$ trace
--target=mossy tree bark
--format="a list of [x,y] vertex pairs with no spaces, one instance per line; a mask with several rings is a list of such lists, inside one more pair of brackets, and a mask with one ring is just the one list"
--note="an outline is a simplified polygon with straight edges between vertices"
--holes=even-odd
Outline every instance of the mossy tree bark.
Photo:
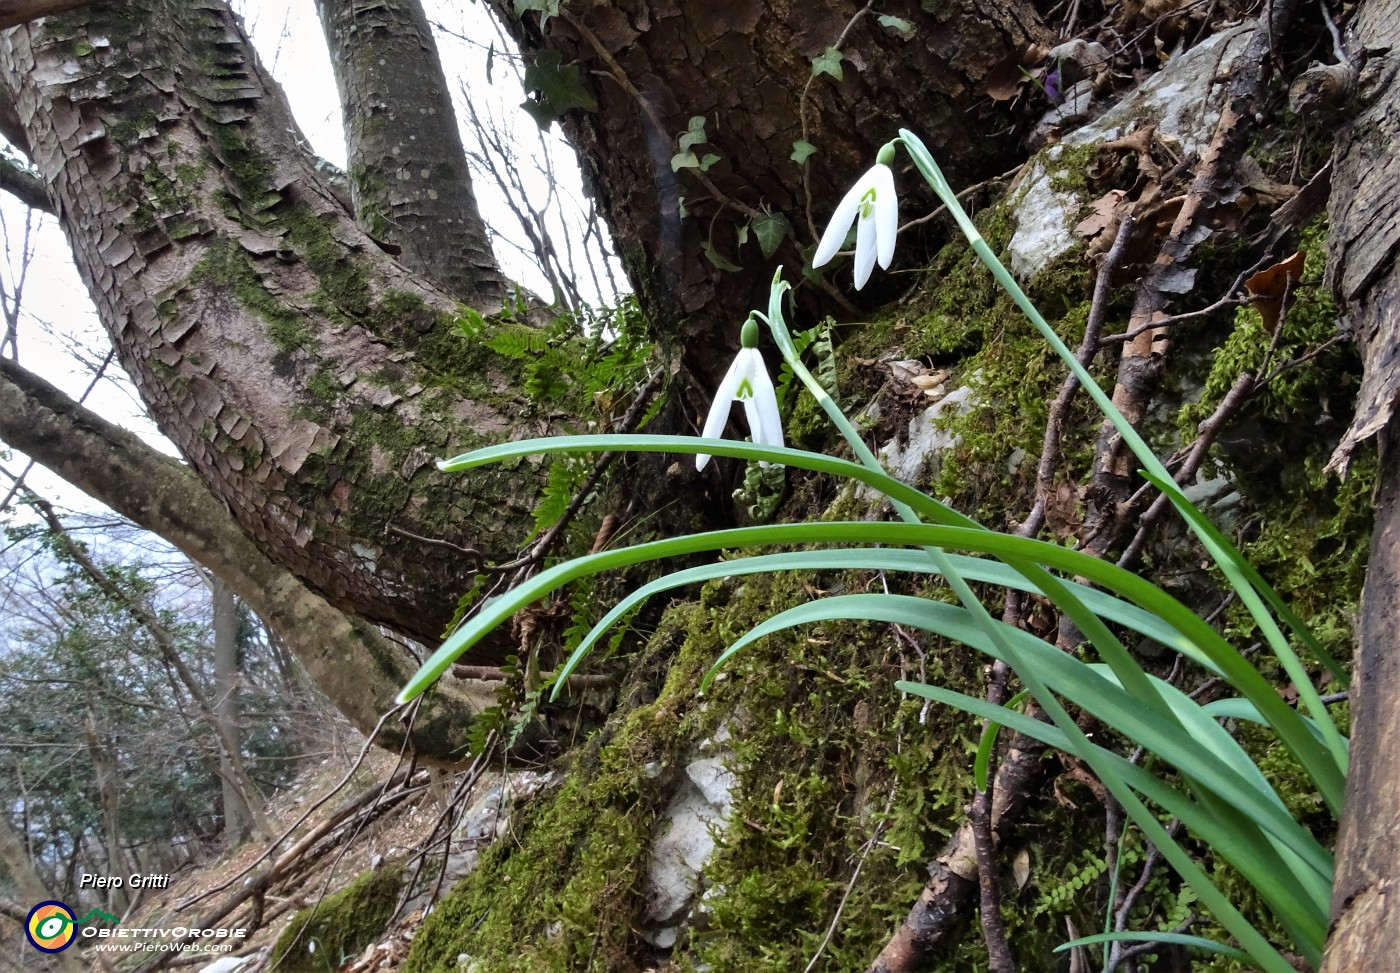
[[439,637],[476,564],[452,548],[406,537],[442,539],[493,558],[512,555],[538,482],[534,466],[451,479],[436,475],[430,460],[482,442],[550,430],[547,422],[521,419],[527,405],[515,385],[516,365],[450,334],[456,302],[395,262],[358,228],[324,186],[277,86],[264,74],[238,22],[222,2],[146,2],[95,6],[18,28],[4,38],[0,70],[83,277],[125,367],[161,428],[258,545],[341,608],[429,642]]
[[1365,368],[1355,418],[1331,463],[1344,470],[1354,449],[1365,439],[1378,436],[1380,461],[1375,524],[1354,662],[1351,767],[1336,855],[1337,871],[1332,900],[1332,926],[1323,973],[1376,973],[1393,968],[1400,951],[1400,897],[1394,890],[1400,867],[1400,653],[1395,622],[1400,606],[1400,419],[1394,410],[1400,389],[1400,270],[1394,261],[1400,245],[1400,159],[1394,151],[1400,120],[1400,1],[1369,0],[1355,21],[1354,47],[1371,53],[1362,75],[1362,109],[1340,135],[1334,158],[1333,188],[1329,206],[1333,284],[1346,302],[1347,321],[1360,342]]

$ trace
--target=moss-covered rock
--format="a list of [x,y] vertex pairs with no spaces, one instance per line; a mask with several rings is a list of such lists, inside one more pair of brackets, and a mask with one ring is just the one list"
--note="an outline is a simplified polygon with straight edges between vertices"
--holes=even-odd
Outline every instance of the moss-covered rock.
[[391,918],[405,879],[405,871],[401,864],[393,864],[364,874],[343,890],[296,914],[279,937],[273,949],[270,966],[284,973],[325,973],[339,969],[344,963],[356,957],[383,932]]

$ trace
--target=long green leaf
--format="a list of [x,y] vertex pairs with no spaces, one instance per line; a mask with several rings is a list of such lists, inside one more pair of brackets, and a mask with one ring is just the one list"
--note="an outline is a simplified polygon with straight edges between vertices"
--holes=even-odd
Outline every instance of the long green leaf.
[[[520,441],[477,450],[440,465],[450,471],[537,453],[622,449],[727,455],[780,462],[851,477],[882,490],[933,518],[963,526],[963,535],[920,534],[940,527],[865,524],[859,533],[841,537],[837,542],[939,545],[982,551],[1006,560],[1042,590],[1064,585],[1039,569],[1039,563],[1098,582],[1169,622],[1214,663],[1236,690],[1256,704],[1316,783],[1327,803],[1340,802],[1344,784],[1342,771],[1301,720],[1254,667],[1213,630],[1173,598],[1135,575],[1086,555],[1033,539],[1011,537],[982,529],[962,515],[876,470],[812,453],[728,441],[656,436],[589,436]],[[566,565],[538,575],[527,584],[528,598],[509,592],[510,610],[496,604],[447,640],[399,696],[410,700],[444,671],[450,663],[485,633],[479,623],[484,617],[492,628],[514,611],[567,581],[605,569],[617,551],[582,559],[582,564],[555,575]],[[642,547],[643,556],[625,555],[614,566],[715,547],[705,541],[694,547]],[[790,525],[790,543],[803,543],[801,529],[812,525]],[[881,525],[909,532],[896,538],[878,535]],[[1082,603],[1071,616],[1092,626]],[[1145,701],[1160,712],[1163,707],[1152,692]],[[550,587],[539,588],[540,579],[559,579]],[[1059,604],[1067,611],[1074,607],[1074,598]],[[690,543],[683,538],[658,544]]]
[[[1261,577],[1238,558],[1228,556],[1233,550],[1197,508],[1186,498],[1160,460],[1040,313],[971,222],[937,164],[920,139],[907,129],[900,129],[900,138],[920,172],[945,204],[980,260],[1075,376],[1144,467],[1144,475],[1166,493],[1234,585],[1235,590],[1294,679],[1307,708],[1321,728],[1341,775],[1345,775],[1346,757],[1340,737],[1310,686],[1304,674],[1294,674],[1296,659],[1279,633],[1263,602],[1282,610],[1289,622],[1298,621]],[[1335,814],[1340,812],[1340,795],[1329,785],[1321,793]],[[1307,633],[1304,639],[1319,653],[1322,647]],[[1299,624],[1300,631],[1306,634],[1306,627]]]
[[[1262,774],[1232,737],[1177,689],[1159,681],[1159,689],[1190,726],[1183,731],[1180,724],[1159,721],[1111,677],[1107,669],[1086,664],[1058,650],[1025,631],[998,621],[1003,635],[1050,690],[1061,695],[1174,766],[1189,778],[1244,812],[1294,850],[1320,878],[1324,904],[1333,871],[1332,857],[1295,821]],[[831,597],[789,609],[760,623],[726,649],[713,666],[702,688],[719,668],[754,641],[786,628],[841,619],[858,619],[905,625],[935,632],[1008,662],[964,608],[904,595],[862,594]]]
[[1054,952],[1061,952],[1076,948],[1111,942],[1159,943],[1198,949],[1219,954],[1240,961],[1248,961],[1250,957],[1245,953],[1233,947],[1215,942],[1201,937],[1169,932],[1110,932],[1081,937],[1065,943],[1055,948]]
[[[986,792],[989,784],[991,759],[1001,727],[1000,722],[986,721],[974,761],[974,785],[979,791]],[[1023,689],[1002,705],[1004,709],[1013,709],[1030,696],[1029,690]]]
[[[933,563],[923,552],[890,548],[843,549],[804,551],[736,558],[670,573],[633,590],[593,626],[555,676],[554,696],[558,695],[566,678],[575,671],[601,637],[626,614],[654,595],[687,585],[726,577],[783,571],[854,570],[920,573],[937,573]],[[1155,614],[1104,592],[1073,582],[1064,582],[1095,614],[1180,653],[1220,676],[1212,659]],[[961,573],[975,581],[1043,595],[1022,573],[999,561],[950,554]]]
[[[1266,889],[1277,893],[1279,884],[1291,883],[1292,876],[1257,831],[1243,833],[1156,776],[1116,754],[1090,744],[1095,761],[1111,771],[1098,776],[1113,791],[1120,782],[1136,790],[1175,817],[1234,866],[1264,894]],[[1196,891],[1201,902],[1247,948],[1253,961],[1268,970],[1283,973],[1292,969],[1225,898],[1174,838],[1149,814],[1139,817],[1118,793],[1114,793],[1150,841]],[[1087,760],[1089,754],[1059,728],[1013,711],[1009,713],[978,698],[935,687],[901,681],[895,685],[904,691],[950,705],[983,719],[999,719],[1010,729]],[[1295,946],[1316,964],[1320,960],[1321,942],[1295,942]],[[1293,902],[1280,903],[1286,912],[1308,900],[1300,893]],[[1325,914],[1316,918],[1325,923]]]
[[684,454],[703,454],[761,461],[807,469],[854,479],[908,506],[937,523],[981,529],[975,521],[878,469],[807,451],[727,440],[640,434],[622,435],[599,434],[519,440],[482,448],[436,463],[442,472],[455,472],[493,463],[539,454],[599,452],[617,450],[640,452],[672,452]]
[[[1251,579],[1247,563],[1228,541],[1184,495],[1172,480],[1155,476],[1152,471],[1144,471],[1145,477],[1165,493],[1198,534],[1261,629],[1275,654],[1293,682],[1301,703],[1322,731],[1326,744],[1344,774],[1347,766],[1348,756],[1338,731],[1309,676],[1266,607],[1263,592]],[[1252,577],[1258,580],[1263,589],[1271,590],[1255,572]],[[1315,650],[1325,659],[1330,659],[1318,644]],[[1341,805],[1330,806],[1333,813],[1340,814]]]
[[[1238,698],[1224,698],[1204,704],[1202,709],[1216,719],[1227,719],[1242,720],[1266,726],[1270,725],[1259,712],[1258,708],[1247,700]],[[1305,723],[1319,741],[1324,742],[1322,732],[1311,719],[1304,718]],[[1343,737],[1343,743],[1349,752],[1350,747],[1348,738]]]

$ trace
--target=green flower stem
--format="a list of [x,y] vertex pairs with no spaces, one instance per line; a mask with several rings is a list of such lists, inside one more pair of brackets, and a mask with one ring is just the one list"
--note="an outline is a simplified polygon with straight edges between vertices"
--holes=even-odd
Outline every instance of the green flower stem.
[[[1241,913],[1231,905],[1189,855],[1171,837],[1132,790],[1118,778],[1070,716],[999,629],[983,605],[941,548],[925,547],[937,569],[1038,702],[1069,740],[1071,752],[1085,761],[1143,831],[1197,893],[1202,903],[1219,919],[1266,973],[1289,973],[1293,969]],[[781,300],[789,286],[782,280],[780,267],[770,292],[769,314],[765,318],[786,360],[848,442],[864,466],[884,470],[839,407],[801,362],[782,318]],[[976,248],[981,238],[939,174],[945,192],[940,192]],[[1106,409],[1118,413],[1086,371],[1079,366],[1080,380],[1098,392]],[[1077,361],[1046,323],[1042,329],[1052,337],[1058,353],[1078,367]],[[903,521],[917,523],[917,515],[907,505],[891,500]],[[1015,295],[1021,291],[1003,268],[998,278]],[[1149,689],[1142,701],[1167,708],[1154,689]],[[984,241],[978,255],[1000,267]],[[1038,313],[1021,293],[1025,309],[1039,319]],[[1137,433],[1118,415],[1132,436]],[[1139,437],[1136,441],[1151,455]],[[1321,720],[1328,720],[1324,709]]]
[[[938,165],[920,139],[910,131],[901,128],[900,137],[917,168],[945,205],[974,251],[1055,352],[1062,359],[1143,466],[1148,479],[1161,489],[1181,512],[1221,568],[1258,625],[1298,690],[1300,701],[1322,729],[1330,752],[1344,774],[1347,766],[1347,749],[1310,677],[1270,613],[1253,579],[1240,569],[1238,552],[1222,547],[1218,539],[1203,532],[1188,510],[1201,516],[1160,460],[1045,319],[983,238],[961,205]],[[1269,589],[1273,602],[1279,602],[1276,594]]]

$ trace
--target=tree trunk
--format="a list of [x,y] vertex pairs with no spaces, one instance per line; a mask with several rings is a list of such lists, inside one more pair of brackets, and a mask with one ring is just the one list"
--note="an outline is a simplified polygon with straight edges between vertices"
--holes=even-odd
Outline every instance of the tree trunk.
[[232,590],[214,575],[210,580],[212,608],[215,691],[214,711],[217,734],[221,742],[219,762],[226,841],[231,849],[248,837],[258,810],[254,805],[260,799],[242,766],[239,706],[239,666],[237,637],[237,602]]
[[452,334],[456,304],[399,266],[359,229],[325,187],[275,84],[266,77],[232,13],[216,0],[146,0],[99,5],[15,29],[0,43],[0,72],[88,288],[125,367],[160,427],[259,546],[342,608],[427,642],[439,638],[477,563],[462,547],[490,560],[514,555],[537,484],[538,467],[495,468],[477,476],[440,476],[431,459],[514,435],[549,433],[549,418],[525,419],[519,364]]
[[[122,849],[122,831],[120,821],[120,797],[114,753],[109,742],[100,736],[93,716],[89,713],[82,723],[82,731],[100,800],[103,822],[103,842],[106,851],[108,876],[128,876],[131,872]],[[106,898],[107,908],[119,915],[131,902],[124,889],[114,887],[107,890]]]
[[1363,441],[1378,434],[1380,460],[1375,523],[1357,643],[1352,689],[1352,747],[1345,806],[1336,852],[1337,871],[1332,898],[1332,925],[1323,973],[1379,973],[1392,969],[1400,952],[1400,897],[1390,898],[1400,867],[1400,744],[1400,650],[1395,624],[1400,607],[1400,420],[1394,412],[1400,386],[1400,272],[1393,261],[1400,242],[1400,161],[1393,148],[1400,133],[1400,57],[1400,1],[1372,0],[1360,7],[1353,49],[1374,52],[1362,75],[1365,107],[1341,134],[1335,154],[1330,210],[1333,283],[1346,303],[1347,321],[1360,341],[1365,367],[1355,418],[1332,461],[1334,467],[1345,470],[1350,454]]
[[22,24],[40,17],[49,16],[87,5],[93,0],[0,0],[0,29],[5,29]]
[[[27,837],[16,833],[10,823],[7,815],[0,813],[0,862],[4,865],[14,889],[23,899],[23,911],[16,921],[22,922],[33,905],[54,898],[53,892],[46,888],[26,852]],[[53,956],[56,968],[66,973],[80,973],[84,968],[82,962],[71,952],[66,950]],[[80,836],[74,835],[75,844],[80,840]]]
[[[998,104],[983,94],[995,69],[1015,60],[1030,43],[1050,38],[1033,5],[1016,0],[961,0],[933,5],[905,0],[880,4],[879,15],[901,19],[913,34],[883,26],[869,5],[846,0],[784,5],[752,0],[700,3],[587,0],[565,4],[542,26],[533,12],[522,22],[511,2],[496,0],[491,5],[535,61],[536,71],[597,104],[596,110],[568,109],[561,119],[615,236],[630,279],[659,334],[683,345],[689,365],[714,379],[727,363],[748,310],[766,307],[769,284],[778,263],[796,280],[828,217],[852,180],[874,163],[877,149],[904,125],[921,134],[956,184],[975,181],[1008,169],[1021,139]],[[784,219],[791,229],[771,257],[764,257],[752,230],[744,247],[738,245],[740,229],[771,217]],[[718,156],[709,169],[672,166],[693,118],[704,119],[706,142],[694,146],[696,161]],[[908,217],[933,207],[912,172],[899,178]],[[839,44],[841,79],[813,73],[813,59]],[[792,159],[797,141],[815,145],[816,153],[800,165]],[[847,264],[836,269],[844,290],[850,274]],[[887,298],[898,283],[870,291]]]
[[422,5],[418,0],[317,0],[339,92],[346,139],[348,167],[357,221],[371,237],[397,254],[401,262],[440,290],[476,307],[500,305],[509,292],[509,284],[498,268],[476,202],[448,85]]
[[[235,525],[219,502],[179,463],[159,453],[132,434],[115,427],[10,361],[0,359],[0,438],[29,454],[61,477],[179,548],[183,553],[222,577],[244,602],[279,631],[314,682],[360,732],[370,734],[414,669],[413,660],[371,625],[343,614],[273,561]],[[448,689],[434,694],[416,714],[410,729],[397,722],[386,727],[380,741],[395,749],[407,734],[420,759],[451,765],[462,758],[468,728],[475,711],[470,701]]]

